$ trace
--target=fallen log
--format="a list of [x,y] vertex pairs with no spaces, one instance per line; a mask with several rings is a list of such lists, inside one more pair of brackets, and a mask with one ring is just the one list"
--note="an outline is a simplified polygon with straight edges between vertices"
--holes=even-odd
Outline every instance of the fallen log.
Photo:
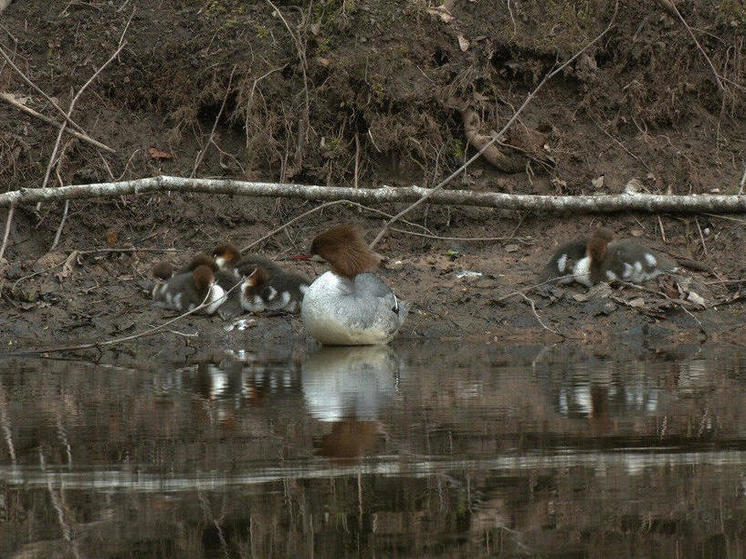
[[746,213],[746,195],[676,195],[632,194],[563,196],[514,194],[457,190],[433,190],[416,186],[404,187],[357,188],[294,184],[251,182],[228,179],[205,179],[162,176],[125,181],[40,188],[26,188],[0,194],[0,207],[8,207],[60,200],[102,198],[133,194],[164,192],[223,194],[259,197],[278,197],[320,201],[347,200],[365,203],[380,203],[413,202],[429,194],[428,203],[446,205],[487,207],[503,209],[528,210],[547,213],[607,213],[623,211],[685,213]]

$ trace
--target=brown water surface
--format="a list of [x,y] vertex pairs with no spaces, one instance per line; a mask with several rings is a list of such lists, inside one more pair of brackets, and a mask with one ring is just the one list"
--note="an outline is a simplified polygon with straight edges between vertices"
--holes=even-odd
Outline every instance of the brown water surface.
[[746,548],[746,355],[730,349],[679,348],[674,355],[638,358],[631,351],[601,356],[585,349],[467,345],[454,343],[375,348],[327,349],[302,355],[241,352],[217,363],[146,363],[135,369],[68,361],[0,360],[0,557],[483,557],[682,557],[743,558]]

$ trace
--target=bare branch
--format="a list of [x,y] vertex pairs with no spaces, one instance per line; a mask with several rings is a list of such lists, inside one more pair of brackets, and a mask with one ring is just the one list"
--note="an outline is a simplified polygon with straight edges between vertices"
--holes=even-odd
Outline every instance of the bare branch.
[[316,185],[250,182],[230,179],[205,179],[162,176],[127,181],[64,186],[66,187],[24,189],[0,193],[0,207],[56,200],[99,198],[154,192],[195,192],[263,197],[277,197],[323,201],[350,201],[364,203],[398,203],[415,201],[427,196],[431,203],[519,210],[530,210],[547,213],[607,213],[621,211],[691,213],[746,213],[746,195],[672,195],[636,194],[561,196],[515,194],[458,190],[436,190],[414,186],[397,188],[386,186],[374,188],[331,187]]

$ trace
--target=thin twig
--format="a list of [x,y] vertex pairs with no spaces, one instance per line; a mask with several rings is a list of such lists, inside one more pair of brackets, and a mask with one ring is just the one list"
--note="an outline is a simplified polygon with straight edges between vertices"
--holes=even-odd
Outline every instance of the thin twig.
[[495,302],[501,302],[510,298],[514,296],[519,295],[523,296],[525,292],[533,291],[535,289],[542,286],[550,284],[555,284],[562,280],[575,278],[573,274],[568,274],[561,276],[553,277],[540,283],[529,286],[524,288],[520,290],[514,291],[507,294],[499,297],[493,300]]
[[[66,115],[70,116],[77,101],[85,90],[93,81],[119,54],[127,44],[124,40],[124,36],[130,24],[131,18],[127,23],[123,32],[117,49],[97,71],[86,81],[73,98]],[[42,185],[42,188],[46,187],[53,164],[54,165],[62,136],[67,126],[67,121],[62,123],[56,141],[45,175]]]
[[652,289],[645,286],[632,283],[620,280],[617,280],[620,284],[631,287],[638,290],[661,296],[668,301],[682,310],[692,318],[698,325],[702,333],[707,337],[709,336],[701,321],[678,300],[676,300],[670,297],[665,293],[659,290]]
[[[310,124],[310,108],[309,91],[307,73],[307,63],[305,47],[301,42],[299,36],[293,33],[287,21],[282,13],[271,0],[266,0],[269,5],[274,9],[282,21],[291,37],[295,43],[297,48],[298,54],[300,60],[304,86],[305,100],[303,135],[307,135]],[[299,133],[299,143],[301,140],[301,136]]]
[[3,238],[2,246],[0,246],[0,260],[2,260],[5,252],[8,240],[13,216],[15,209],[15,205],[11,205],[9,209],[7,214],[4,233]]
[[513,235],[498,237],[456,237],[440,236],[436,235],[419,233],[405,230],[393,227],[390,227],[390,230],[396,232],[409,235],[433,239],[437,240],[463,242],[474,242],[497,241],[505,241],[514,239]]
[[[47,116],[37,112],[19,101],[10,93],[0,93],[0,100],[4,101],[9,104],[17,108],[23,112],[59,129],[62,127],[62,124]],[[71,135],[98,148],[111,153],[117,153],[114,149],[96,140],[85,134],[68,128],[65,132]]]
[[[54,250],[59,242],[66,219],[68,214],[69,206],[69,200],[66,200],[65,203],[62,217],[60,223],[56,232],[54,240],[49,250],[51,251]],[[64,186],[59,170],[59,164],[55,170],[58,181],[60,186]]]
[[[242,253],[270,238],[276,234],[284,230],[290,225],[310,215],[327,207],[344,203],[391,218],[391,215],[383,211],[348,200],[336,200],[334,201],[326,202],[299,215],[264,236],[241,249]],[[432,233],[429,229],[422,225],[403,220],[402,222],[412,226],[419,227],[428,233]]]
[[709,213],[703,213],[703,215],[724,220],[731,221],[739,223],[746,225],[746,220],[741,219],[729,216],[715,214]]
[[529,302],[534,315],[541,326],[548,331],[555,334],[565,338],[566,336],[560,332],[549,327],[544,323],[538,314],[536,310],[534,301],[523,293],[519,293],[525,300]]
[[[83,128],[70,118],[64,110],[47,94],[34,83],[16,66],[8,55],[0,45],[0,56],[2,56],[11,68],[18,73],[25,82],[29,85],[57,110],[62,115],[66,122],[83,135],[87,137]],[[49,121],[54,122],[51,118]]]
[[675,14],[679,19],[689,34],[708,64],[714,76],[719,89],[725,92],[725,86],[723,85],[721,77],[711,60],[697,39],[692,29],[682,15],[673,1],[667,0],[663,0],[661,1],[667,5],[667,9]]
[[[85,349],[106,347],[117,344],[152,335],[181,319],[195,313],[212,304],[207,302],[211,292],[209,290],[201,304],[193,309],[182,314],[159,325],[147,329],[141,332],[118,338],[101,342],[91,342],[67,346],[60,346],[48,348],[21,350],[12,353],[12,354],[47,353],[63,351],[69,351]],[[238,283],[233,287],[224,293],[223,299],[227,299],[229,293],[242,284]]]
[[190,177],[195,177],[197,170],[203,159],[213,139],[217,126],[225,107],[229,95],[231,91],[231,87],[233,78],[237,65],[234,65],[230,75],[225,95],[217,115],[215,119],[207,142],[196,158]]
[[665,232],[661,217],[658,214],[657,219],[658,217],[658,222],[663,242],[667,244],[667,241]]
[[[126,247],[124,248],[106,248],[71,251],[71,255],[75,251],[80,256],[99,253],[117,253],[140,252],[156,252],[160,253],[183,252],[178,249],[144,248]],[[14,282],[11,287],[11,291],[14,291],[19,283],[26,280],[49,272],[64,265],[65,261],[45,269],[23,276]]]
[[610,133],[598,122],[591,116],[590,118],[598,128],[614,142],[620,146],[628,155],[639,162],[646,170],[651,171],[650,167],[640,157],[635,154],[624,145],[620,140],[615,137]]
[[698,217],[695,216],[695,221],[699,234],[703,249],[705,255],[708,255],[708,251],[706,245],[703,233],[698,220]]
[[742,278],[744,279],[728,280],[714,280],[716,281],[705,282],[705,285],[727,284],[739,284],[746,283],[746,278]]
[[740,187],[738,192],[739,196],[743,194],[744,188],[746,185],[746,161],[744,164],[744,171],[742,177],[740,181]]
[[56,232],[54,240],[49,250],[51,251],[55,249],[59,242],[63,229],[68,214],[69,206],[69,200],[66,200],[65,203],[62,217],[59,225]]
[[534,90],[530,92],[522,104],[503,127],[490,140],[459,168],[430,190],[418,200],[401,211],[388,221],[370,245],[372,249],[381,239],[392,224],[398,219],[423,203],[435,192],[449,183],[479,157],[497,141],[501,138],[541,89],[545,83],[563,70],[591,46],[598,41],[613,27],[619,7],[619,0],[615,4],[613,15],[607,27],[598,36],[588,43],[566,61],[545,75]]

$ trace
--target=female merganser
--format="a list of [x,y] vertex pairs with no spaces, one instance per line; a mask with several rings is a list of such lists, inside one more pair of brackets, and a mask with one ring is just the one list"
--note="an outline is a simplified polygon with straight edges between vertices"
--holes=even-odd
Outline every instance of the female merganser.
[[277,268],[271,272],[262,266],[257,266],[251,274],[243,280],[240,290],[241,306],[246,310],[252,312],[260,312],[265,310],[295,312],[300,310],[301,302],[309,284],[306,279],[298,275],[282,271]]
[[665,273],[676,271],[675,264],[666,258],[629,239],[613,240],[614,236],[609,230],[602,228],[595,232],[588,242],[586,251],[587,255],[576,264],[573,272],[576,281],[589,287],[602,281],[621,281],[633,283],[642,283]]
[[217,283],[212,270],[207,265],[199,265],[194,271],[190,272],[179,273],[173,276],[166,282],[155,286],[152,293],[152,297],[157,306],[178,311],[188,311],[192,310],[204,302],[206,305],[205,312],[212,315],[225,300],[225,291]]
[[541,275],[541,281],[546,282],[554,280],[559,284],[568,284],[575,281],[574,274],[574,269],[577,263],[586,257],[587,243],[585,240],[574,240],[560,246],[553,255],[550,261],[545,267]]
[[403,301],[398,301],[391,289],[375,275],[365,272],[376,268],[381,258],[366,245],[358,228],[347,225],[338,225],[319,235],[312,241],[311,254],[319,256],[331,264],[332,269],[319,277],[311,284],[304,296],[301,313],[304,324],[314,338],[325,345],[371,345],[388,343],[396,334],[406,318],[409,304]]

